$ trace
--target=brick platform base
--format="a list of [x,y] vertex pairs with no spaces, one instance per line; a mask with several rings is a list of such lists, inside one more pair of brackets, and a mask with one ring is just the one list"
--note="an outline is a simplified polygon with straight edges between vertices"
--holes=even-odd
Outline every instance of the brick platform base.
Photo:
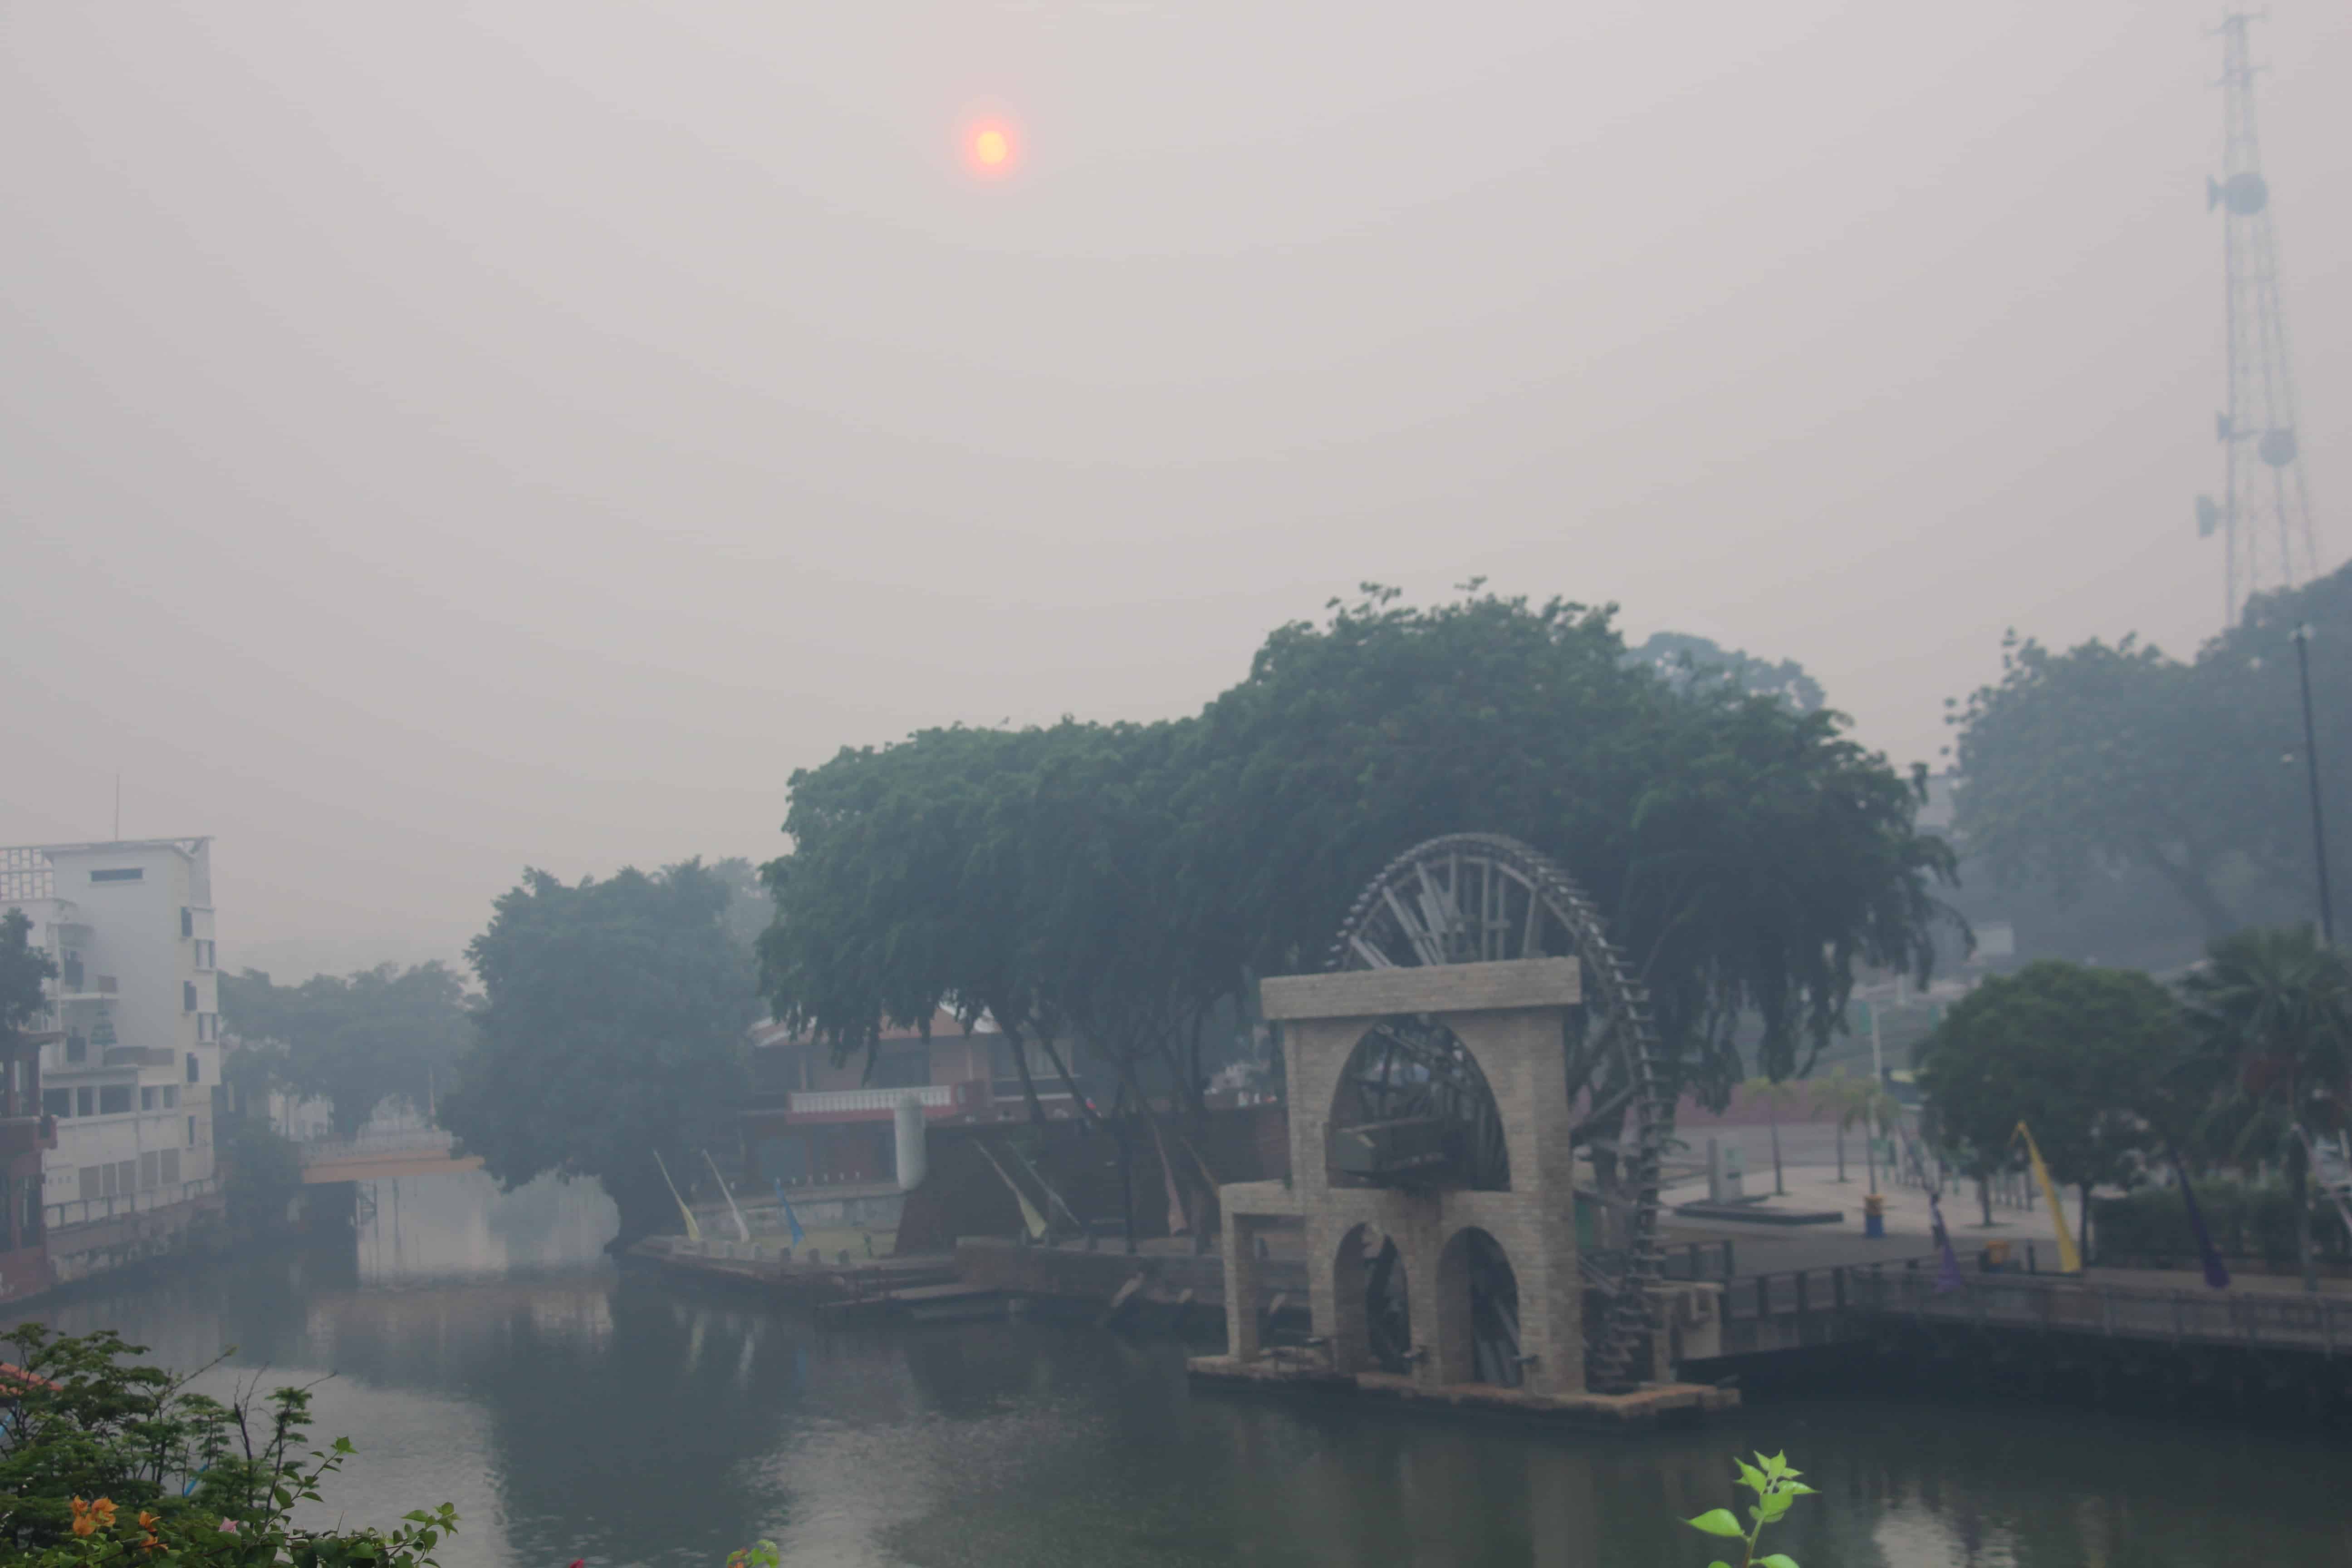
[[1339,1373],[1312,1357],[1269,1355],[1246,1363],[1229,1356],[1198,1357],[1188,1361],[1188,1371],[1195,1381],[1213,1385],[1368,1396],[1427,1408],[1504,1414],[1566,1426],[1612,1429],[1633,1426],[1685,1425],[1740,1405],[1738,1390],[1706,1385],[1677,1384],[1649,1384],[1622,1394],[1580,1393],[1551,1394],[1480,1384],[1431,1384],[1383,1373]]

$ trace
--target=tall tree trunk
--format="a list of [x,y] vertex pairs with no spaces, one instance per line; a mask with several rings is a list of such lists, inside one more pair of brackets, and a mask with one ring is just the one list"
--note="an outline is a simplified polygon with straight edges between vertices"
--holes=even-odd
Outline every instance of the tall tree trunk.
[[1053,1064],[1065,1089],[1071,1098],[1076,1114],[1080,1121],[1089,1125],[1095,1124],[1099,1119],[1087,1101],[1049,1036],[1040,1033],[1041,1045]]
[[1778,1095],[1768,1092],[1768,1116],[1769,1123],[1776,1196],[1786,1195],[1783,1183],[1780,1143],[1778,1133]]
[[1835,1131],[1837,1182],[1843,1184],[1847,1181],[1843,1139],[1846,1128],[1842,1121],[1837,1126]]
[[2176,862],[2152,841],[2142,841],[2138,857],[2153,870],[2191,908],[2203,926],[2209,942],[2225,936],[2236,929],[2240,921],[2214,891],[2200,860],[2193,857],[2187,865]]
[[1878,1190],[1878,1184],[1875,1163],[1875,1147],[1877,1140],[1874,1127],[1865,1122],[1865,1154],[1870,1193],[1876,1194]]
[[1000,1028],[1011,1045],[1013,1058],[1033,1125],[1043,1125],[1047,1120],[1026,1060],[1026,1047],[1017,1027],[1006,1020],[1003,1015],[996,1014]]
[[2287,1184],[2294,1221],[2298,1260],[2305,1290],[2316,1293],[2319,1284],[2310,1215],[2309,1171],[2308,1150],[2299,1137],[2289,1143],[2287,1165]]
[[1138,1253],[1135,1227],[1135,1209],[1133,1182],[1134,1152],[1130,1113],[1125,1108],[1125,1091],[1123,1087],[1114,1106],[1112,1125],[1118,1147],[1121,1202],[1125,1252],[1130,1258]]
[[[2085,1182],[2080,1185],[2081,1203],[2082,1206],[2079,1219],[2077,1253],[2078,1260],[2087,1268],[2091,1261],[2091,1222],[2092,1184]],[[2058,1224],[2063,1226],[2063,1212],[2055,1217]]]
[[1980,1175],[1976,1179],[1984,1228],[1990,1228],[1994,1223],[1991,1212],[1989,1175]]

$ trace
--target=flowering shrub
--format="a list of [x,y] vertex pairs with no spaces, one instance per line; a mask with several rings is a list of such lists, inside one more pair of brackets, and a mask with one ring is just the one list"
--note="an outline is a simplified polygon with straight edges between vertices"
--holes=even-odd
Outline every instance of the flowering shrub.
[[142,1351],[109,1331],[79,1338],[56,1336],[34,1323],[5,1335],[20,1360],[0,1397],[0,1559],[48,1568],[121,1563],[144,1568],[234,1568],[289,1563],[306,1568],[433,1568],[432,1550],[457,1523],[452,1508],[413,1511],[392,1531],[299,1531],[289,1521],[298,1503],[320,1500],[320,1488],[354,1451],[347,1438],[305,1452],[310,1403],[306,1390],[284,1387],[259,1398],[250,1388],[226,1402],[187,1391],[187,1378],[121,1361]]

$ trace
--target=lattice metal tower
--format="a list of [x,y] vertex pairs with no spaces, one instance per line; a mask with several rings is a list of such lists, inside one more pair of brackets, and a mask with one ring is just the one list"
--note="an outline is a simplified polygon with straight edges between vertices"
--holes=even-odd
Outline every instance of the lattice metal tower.
[[2297,415],[2266,182],[2261,172],[2249,31],[2252,15],[2233,12],[2217,30],[2224,44],[2225,143],[2222,174],[2208,180],[2208,205],[2222,214],[2226,274],[2227,402],[2216,423],[2225,458],[2224,496],[2199,498],[2200,536],[2222,533],[2225,550],[2225,625],[2235,623],[2248,596],[2297,584],[2318,574],[2307,484],[2299,449]]

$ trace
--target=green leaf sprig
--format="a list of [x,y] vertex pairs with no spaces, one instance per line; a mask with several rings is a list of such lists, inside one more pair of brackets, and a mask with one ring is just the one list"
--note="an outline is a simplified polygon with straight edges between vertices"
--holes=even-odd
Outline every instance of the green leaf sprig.
[[[1706,1534],[1742,1542],[1743,1552],[1738,1568],[1800,1568],[1794,1560],[1782,1553],[1756,1556],[1758,1542],[1765,1527],[1781,1521],[1798,1496],[1813,1494],[1814,1489],[1798,1479],[1801,1473],[1787,1465],[1785,1455],[1767,1456],[1758,1453],[1754,1466],[1735,1458],[1741,1484],[1754,1491],[1758,1501],[1748,1510],[1751,1524],[1744,1530],[1730,1509],[1715,1509],[1685,1522]],[[1719,1558],[1709,1568],[1732,1568],[1732,1564]]]

